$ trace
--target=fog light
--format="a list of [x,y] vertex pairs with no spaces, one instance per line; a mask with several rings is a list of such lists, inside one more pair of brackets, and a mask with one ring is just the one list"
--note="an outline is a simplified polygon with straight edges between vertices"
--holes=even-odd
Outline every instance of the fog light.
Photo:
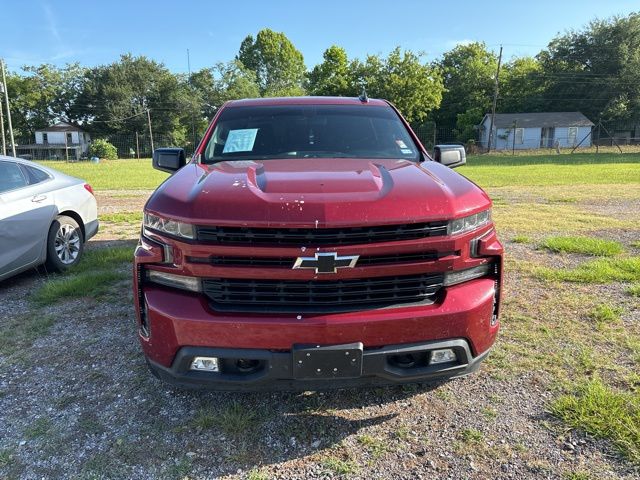
[[432,351],[431,357],[429,363],[430,364],[438,364],[452,362],[457,359],[456,353],[451,349],[442,349],[440,350],[436,350]]
[[190,368],[192,370],[204,371],[215,372],[219,372],[218,358],[214,357],[195,357],[192,362]]

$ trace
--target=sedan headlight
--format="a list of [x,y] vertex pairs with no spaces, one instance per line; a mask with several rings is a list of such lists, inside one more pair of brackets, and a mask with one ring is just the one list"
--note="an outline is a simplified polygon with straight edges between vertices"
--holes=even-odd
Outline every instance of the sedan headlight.
[[144,212],[144,227],[176,237],[191,239],[195,239],[195,230],[193,225],[165,218],[160,216]]
[[491,208],[478,213],[451,221],[448,228],[448,234],[452,235],[469,232],[489,224],[491,220]]

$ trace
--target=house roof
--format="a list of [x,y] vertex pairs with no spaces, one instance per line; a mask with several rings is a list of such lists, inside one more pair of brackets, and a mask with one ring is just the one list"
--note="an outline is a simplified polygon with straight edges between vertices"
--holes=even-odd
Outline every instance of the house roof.
[[[518,128],[545,127],[591,126],[595,124],[580,112],[536,112],[534,113],[513,113],[495,114],[494,124],[495,128],[508,128],[513,127],[514,122]],[[481,123],[490,122],[490,114],[486,114]]]
[[38,132],[71,132],[73,131],[84,132],[84,130],[77,126],[66,122],[61,121],[51,126],[46,128],[35,130]]

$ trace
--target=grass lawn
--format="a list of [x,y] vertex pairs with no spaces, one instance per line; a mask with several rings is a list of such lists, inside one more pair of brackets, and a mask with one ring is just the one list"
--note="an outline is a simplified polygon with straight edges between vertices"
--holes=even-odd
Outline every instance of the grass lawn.
[[[467,165],[456,170],[484,187],[552,185],[597,184],[625,184],[640,183],[640,154],[588,154],[541,156],[537,155],[509,157],[502,155],[469,156]],[[150,159],[109,160],[96,164],[88,162],[70,163],[59,161],[46,161],[41,164],[84,179],[96,190],[126,190],[155,189],[168,175],[152,168]]]
[[640,183],[640,154],[574,154],[555,156],[524,156],[506,157],[502,155],[486,155],[469,157],[466,165],[455,170],[484,187],[595,184],[625,184]]
[[151,159],[127,159],[125,160],[104,160],[97,164],[86,162],[69,163],[61,161],[44,161],[39,163],[46,166],[85,180],[96,190],[145,190],[154,189],[170,175],[152,168]]

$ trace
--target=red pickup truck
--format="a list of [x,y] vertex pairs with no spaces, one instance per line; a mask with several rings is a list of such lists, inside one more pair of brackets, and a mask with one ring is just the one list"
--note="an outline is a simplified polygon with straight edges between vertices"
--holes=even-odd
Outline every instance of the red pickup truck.
[[142,233],[135,255],[134,294],[140,342],[152,374],[179,386],[231,390],[304,389],[426,381],[465,375],[476,370],[491,348],[498,331],[503,251],[491,218],[491,200],[480,188],[444,164],[462,162],[444,154],[434,162],[396,108],[386,101],[362,98],[302,97],[230,101],[220,108],[188,164],[183,149],[165,148],[154,151],[153,167],[173,173],[152,195],[145,206]]

